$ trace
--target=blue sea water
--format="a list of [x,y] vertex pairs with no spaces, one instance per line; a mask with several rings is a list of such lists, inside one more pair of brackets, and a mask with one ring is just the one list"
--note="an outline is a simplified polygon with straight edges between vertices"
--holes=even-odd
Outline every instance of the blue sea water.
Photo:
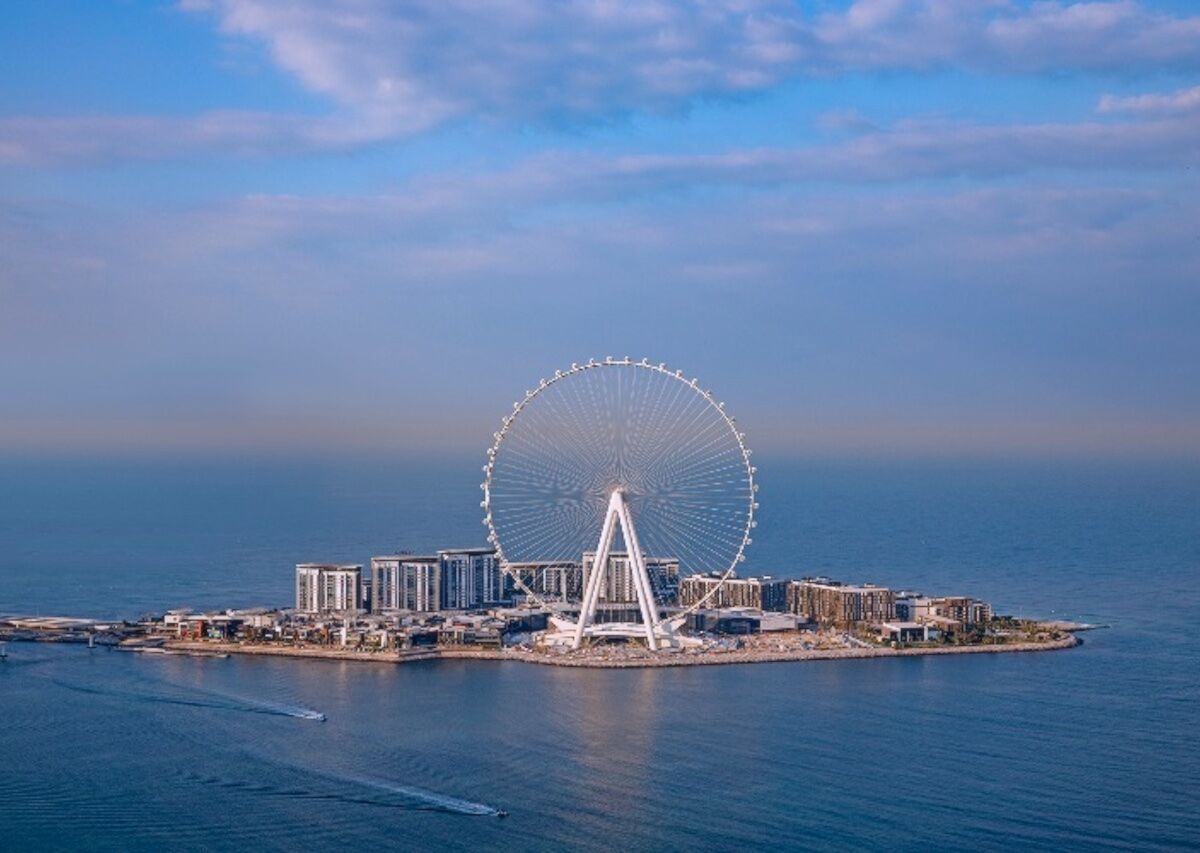
[[[292,660],[164,658],[41,644],[14,644],[0,671],[0,850],[138,850],[247,848],[542,849],[1185,849],[1200,847],[1200,468],[1193,464],[1029,461],[929,462],[762,460],[762,516],[746,570],[784,575],[816,574],[988,598],[1003,612],[1105,623],[1080,648],[1062,652],[628,671],[572,670],[505,663],[437,662],[400,666]],[[0,611],[116,617],[180,606],[286,605],[296,561],[366,561],[374,552],[480,544],[478,459],[412,460],[8,460],[0,462]]]

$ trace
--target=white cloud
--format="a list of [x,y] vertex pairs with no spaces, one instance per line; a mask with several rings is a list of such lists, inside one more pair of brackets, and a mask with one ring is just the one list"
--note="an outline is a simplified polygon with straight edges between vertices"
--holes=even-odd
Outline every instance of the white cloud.
[[1116,113],[1120,112],[1150,114],[1165,114],[1195,111],[1200,111],[1200,86],[1180,90],[1167,94],[1150,93],[1132,96],[1103,95],[1098,104],[1098,110],[1103,113]]

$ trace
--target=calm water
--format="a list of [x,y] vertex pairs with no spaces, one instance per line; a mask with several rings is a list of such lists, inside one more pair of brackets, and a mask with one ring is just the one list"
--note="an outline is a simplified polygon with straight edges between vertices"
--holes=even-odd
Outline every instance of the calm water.
[[[158,659],[75,647],[17,644],[0,670],[0,848],[124,850],[333,847],[565,849],[792,848],[1183,848],[1200,846],[1200,630],[1200,468],[1179,465],[804,463],[763,460],[763,514],[748,570],[788,575],[813,572],[990,598],[1001,611],[1108,622],[1079,649],[1051,654],[789,664],[654,671],[573,671],[508,664],[445,662],[395,667],[311,661]],[[0,610],[126,617],[169,606],[287,604],[297,560],[366,560],[373,552],[480,543],[477,459],[410,462],[0,463]]]

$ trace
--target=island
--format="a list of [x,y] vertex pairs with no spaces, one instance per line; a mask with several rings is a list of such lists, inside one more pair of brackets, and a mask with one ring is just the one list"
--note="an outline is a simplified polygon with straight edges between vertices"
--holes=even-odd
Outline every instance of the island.
[[[628,630],[572,642],[571,620],[579,605],[571,596],[583,581],[559,570],[550,588],[559,598],[522,596],[497,568],[492,552],[479,549],[426,556],[396,555],[373,559],[371,579],[364,585],[359,565],[303,563],[296,567],[296,606],[285,608],[174,609],[128,621],[16,615],[0,616],[0,641],[76,642],[150,655],[221,657],[237,654],[396,664],[436,660],[510,661],[551,666],[617,668],[713,665],[1062,650],[1079,645],[1079,632],[1100,626],[997,615],[988,603],[968,596],[930,596],[868,584],[848,584],[825,577],[783,578],[695,575],[685,578],[657,577],[665,639],[655,651]],[[603,624],[637,626],[637,606],[621,599],[618,585],[598,611]]]

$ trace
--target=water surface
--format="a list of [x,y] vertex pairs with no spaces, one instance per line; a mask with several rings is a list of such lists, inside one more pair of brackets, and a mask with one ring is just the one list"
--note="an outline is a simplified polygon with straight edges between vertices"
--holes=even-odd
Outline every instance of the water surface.
[[[1187,848],[1200,840],[1200,754],[1194,738],[1200,708],[1200,470],[1186,466],[1101,463],[814,463],[761,461],[763,514],[748,570],[786,575],[813,573],[987,597],[1001,610],[1111,623],[1069,652],[630,671],[571,670],[492,662],[430,662],[398,667],[322,661],[153,657],[75,647],[17,643],[0,671],[0,816],[5,848],[122,850],[335,847],[582,849],[777,846],[799,848]],[[373,552],[479,543],[477,459],[420,461],[3,462],[0,472],[0,610],[124,617],[164,607],[287,604],[297,560],[366,561]]]

